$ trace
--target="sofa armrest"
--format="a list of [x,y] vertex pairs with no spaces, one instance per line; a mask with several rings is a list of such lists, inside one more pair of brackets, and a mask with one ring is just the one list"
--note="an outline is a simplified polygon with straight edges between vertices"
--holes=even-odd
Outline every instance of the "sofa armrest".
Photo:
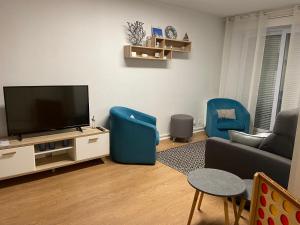
[[156,117],[146,114],[142,112],[141,112],[131,109],[132,112],[133,110],[135,118],[138,120],[143,121],[147,123],[149,123],[155,126],[156,126]]
[[245,125],[244,126],[243,132],[249,133],[250,118],[250,114],[247,110],[243,105],[239,105],[241,106],[236,108],[237,118],[238,120],[243,121],[241,122]]
[[218,115],[218,114],[215,107],[211,104],[208,108],[207,110],[206,123],[206,131],[208,134],[210,136],[216,128],[217,127]]
[[252,179],[256,172],[263,172],[280,184],[285,187],[287,187],[288,183],[290,168],[291,164],[291,160],[262,150],[237,143],[232,142],[224,139],[218,138],[208,138],[206,144],[205,163],[205,167],[210,168],[214,168],[224,170],[235,174],[244,179]]

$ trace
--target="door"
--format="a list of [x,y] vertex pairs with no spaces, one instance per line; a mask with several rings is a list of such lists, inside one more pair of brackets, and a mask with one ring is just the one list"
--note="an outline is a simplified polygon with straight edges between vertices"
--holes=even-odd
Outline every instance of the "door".
[[265,131],[272,130],[274,125],[277,114],[281,111],[281,107],[283,91],[284,80],[287,60],[290,37],[290,29],[286,27],[284,28],[274,28],[269,30],[266,37],[264,53],[259,88],[256,109],[255,115],[254,126],[258,131]]

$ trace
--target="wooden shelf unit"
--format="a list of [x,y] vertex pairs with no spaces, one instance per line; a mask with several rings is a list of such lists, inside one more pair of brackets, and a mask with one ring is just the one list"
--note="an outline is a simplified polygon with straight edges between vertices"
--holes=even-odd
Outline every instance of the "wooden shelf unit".
[[164,56],[166,56],[168,60],[171,60],[173,57],[172,50],[164,49]]
[[67,150],[75,148],[72,146],[68,146],[70,147],[66,147],[56,148],[52,150],[40,151],[35,151],[35,156],[40,155],[51,154],[55,152],[58,152]]
[[[124,52],[125,58],[136,58],[148,60],[165,60],[167,59],[163,59],[164,53],[164,49],[162,48],[149,47],[139,46],[128,45],[124,46]],[[136,52],[136,56],[132,56],[132,52]],[[155,57],[155,53],[159,53],[159,57]],[[148,55],[147,57],[143,57],[142,54],[146,54]]]
[[[57,168],[74,164],[98,158],[109,155],[109,131],[103,128],[103,132],[97,129],[93,129],[89,127],[83,127],[82,132],[73,130],[65,131],[51,132],[47,134],[44,133],[33,136],[25,136],[22,141],[13,138],[9,138],[9,146],[0,146],[0,180],[6,179],[19,176]],[[48,143],[54,143],[56,148],[43,151],[39,150],[38,145]],[[70,142],[68,146],[63,146],[61,142],[66,140]]]
[[58,154],[60,155],[49,156],[37,159],[36,160],[36,171],[38,171],[39,172],[48,170],[65,166],[74,164],[76,163],[74,159],[73,159],[67,154]]
[[69,141],[69,146],[63,146],[61,142],[62,141],[55,141],[55,147],[54,149],[50,149],[42,151],[41,152],[38,148],[38,145],[33,146],[35,147],[35,156],[40,155],[50,154],[51,153],[63,151],[71,149],[75,148],[74,147],[74,143],[72,139],[67,140]]
[[[124,46],[124,58],[135,59],[155,60],[162,61],[171,60],[173,57],[173,52],[190,53],[191,51],[191,46],[192,42],[188,41],[183,41],[179,40],[171,39],[156,37],[151,37],[151,43],[152,47],[139,46],[127,45]],[[132,56],[132,52],[136,52],[136,56]],[[155,53],[159,53],[159,57],[155,57]],[[147,57],[143,57],[142,54],[147,54],[148,56]],[[159,43],[157,48],[156,43]]]
[[157,37],[152,37],[151,40],[152,47],[155,47],[157,42],[158,42],[160,47],[164,49],[165,49],[178,52],[183,52],[190,53],[191,51],[191,46],[192,42],[188,41],[187,41],[172,39]]

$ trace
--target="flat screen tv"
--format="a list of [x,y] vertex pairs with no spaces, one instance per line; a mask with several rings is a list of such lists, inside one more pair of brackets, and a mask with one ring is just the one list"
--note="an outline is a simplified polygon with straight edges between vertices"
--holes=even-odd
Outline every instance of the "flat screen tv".
[[76,86],[9,86],[3,88],[4,92],[5,107],[6,113],[8,136],[19,135],[38,132],[54,130],[86,126],[88,126],[90,121],[89,114],[89,108],[88,85],[80,85]]

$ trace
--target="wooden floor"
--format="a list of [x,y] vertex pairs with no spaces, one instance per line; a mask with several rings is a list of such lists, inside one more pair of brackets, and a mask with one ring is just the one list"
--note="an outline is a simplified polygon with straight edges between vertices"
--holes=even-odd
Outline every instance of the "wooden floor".
[[[0,225],[136,225],[185,225],[187,221],[195,190],[187,183],[186,176],[158,162],[153,166],[128,165],[116,164],[106,158],[103,165],[98,160],[66,168],[61,168],[54,173],[46,172],[1,182],[0,187]],[[197,225],[224,225],[224,217],[222,200],[212,196],[204,196],[201,213],[196,209],[192,224]],[[168,140],[164,140],[157,149],[161,151],[168,147],[177,145]],[[193,141],[205,139],[203,134],[194,135]],[[233,213],[231,204],[230,213],[231,224],[233,224]],[[248,221],[242,218],[239,225],[246,225]],[[244,216],[248,218],[248,212],[244,211]]]
[[182,146],[187,144],[192,143],[199,141],[205,140],[207,137],[205,133],[206,132],[199,132],[195,133],[189,142],[190,143],[180,142],[174,142],[169,139],[164,140],[160,141],[160,143],[157,147],[157,151],[163,151],[172,148]]

